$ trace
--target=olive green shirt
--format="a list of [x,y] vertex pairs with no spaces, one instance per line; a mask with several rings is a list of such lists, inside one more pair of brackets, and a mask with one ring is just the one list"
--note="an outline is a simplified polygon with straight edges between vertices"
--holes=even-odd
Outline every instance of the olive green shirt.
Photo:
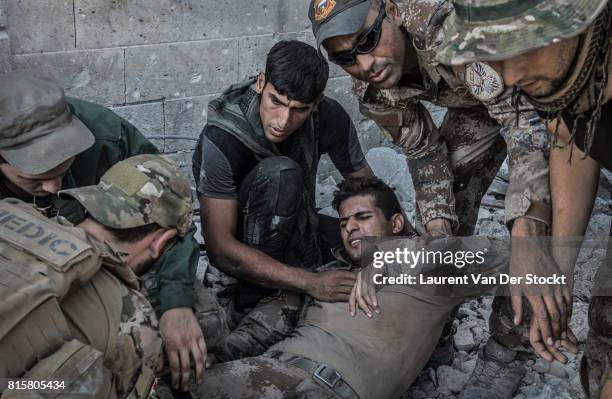
[[[66,189],[98,184],[102,175],[115,163],[138,154],[148,153],[155,154],[160,151],[150,142],[132,125],[107,108],[96,104],[68,97],[68,103],[72,114],[79,118],[91,131],[96,139],[92,147],[77,155],[70,169],[63,179],[62,188]],[[199,246],[194,237],[195,229],[193,225],[186,236],[175,243],[153,267],[158,277],[157,291],[148,293],[151,301],[159,310],[160,314],[172,308],[181,307],[194,307],[195,302],[193,286],[199,255]],[[75,200],[66,200],[53,195],[48,204],[58,212],[50,212],[49,217],[57,213],[75,224],[80,223],[85,217],[85,209]],[[0,199],[8,197],[17,197],[4,184],[0,174]],[[19,199],[29,202],[33,201],[32,197]]]

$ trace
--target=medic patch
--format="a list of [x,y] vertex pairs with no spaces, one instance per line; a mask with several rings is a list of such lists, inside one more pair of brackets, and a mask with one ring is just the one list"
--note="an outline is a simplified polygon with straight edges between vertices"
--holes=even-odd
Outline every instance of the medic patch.
[[488,101],[494,99],[500,95],[504,89],[504,84],[502,79],[498,73],[488,64],[480,62],[476,62],[466,66],[465,77],[466,83],[474,97],[483,101]]
[[320,21],[326,19],[332,11],[336,4],[336,0],[320,0],[314,4],[314,17],[315,21]]

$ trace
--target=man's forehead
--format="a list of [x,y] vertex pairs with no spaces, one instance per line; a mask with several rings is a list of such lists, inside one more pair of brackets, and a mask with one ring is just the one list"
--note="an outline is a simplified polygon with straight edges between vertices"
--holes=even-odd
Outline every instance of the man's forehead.
[[264,94],[269,94],[273,95],[285,105],[291,108],[304,108],[312,106],[315,103],[303,103],[299,101],[290,99],[287,95],[282,94],[278,92],[273,84],[268,81],[264,89]]
[[340,207],[339,212],[340,218],[348,218],[357,214],[364,213],[371,213],[376,212],[377,208],[375,204],[375,200],[373,196],[369,194],[365,195],[361,195],[350,197],[343,201]]

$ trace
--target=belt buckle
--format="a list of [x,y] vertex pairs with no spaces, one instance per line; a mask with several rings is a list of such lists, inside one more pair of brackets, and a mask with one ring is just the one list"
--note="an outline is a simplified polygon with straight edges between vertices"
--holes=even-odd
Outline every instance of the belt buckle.
[[322,362],[317,368],[313,374],[314,378],[322,382],[326,385],[331,389],[334,389],[335,385],[342,380],[342,377],[338,371],[334,370],[333,380],[329,382],[329,380],[320,374],[327,368],[331,368],[330,366]]

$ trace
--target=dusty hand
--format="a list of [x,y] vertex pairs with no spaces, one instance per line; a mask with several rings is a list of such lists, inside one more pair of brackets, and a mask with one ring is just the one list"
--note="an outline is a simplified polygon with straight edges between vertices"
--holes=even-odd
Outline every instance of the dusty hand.
[[[514,277],[522,277],[521,284],[512,286],[512,303],[515,324],[519,326],[522,322],[523,301],[521,296],[526,296],[533,312],[533,318],[537,321],[540,332],[548,346],[559,346],[561,340],[567,339],[568,324],[571,318],[572,308],[571,285],[528,285],[526,279],[527,274],[532,274],[541,277],[550,277],[554,275],[571,277],[561,271],[550,252],[550,241],[547,237],[543,237],[546,233],[546,226],[542,223],[526,219],[516,222],[513,230],[512,245],[512,253],[510,263],[510,274]],[[516,229],[520,229],[519,235],[515,235]]]
[[371,273],[367,273],[373,269],[372,267],[368,267],[358,273],[356,281],[351,291],[349,301],[349,310],[352,317],[356,316],[356,307],[358,306],[369,318],[373,318],[373,313],[380,314],[381,311],[377,301],[376,293],[376,289],[371,278]]
[[329,302],[344,302],[348,300],[353,286],[356,280],[355,273],[344,270],[332,270],[314,274],[313,279],[307,292],[311,296],[319,300]]
[[567,358],[559,349],[561,347],[575,354],[577,353],[577,345],[576,347],[577,340],[570,328],[568,327],[564,334],[566,338],[562,338],[557,345],[550,345],[544,337],[543,335],[537,319],[533,318],[530,325],[529,336],[529,340],[537,355],[550,362],[556,360],[563,364],[567,363]]
[[187,390],[192,362],[196,373],[196,382],[200,385],[203,381],[203,376],[207,354],[207,350],[203,335],[200,326],[195,317],[191,308],[183,307],[167,310],[162,316],[160,322],[160,330],[165,346],[166,355],[169,362],[173,387],[177,389]]
[[452,229],[450,221],[446,219],[442,218],[437,218],[429,221],[425,226],[426,234],[432,237],[448,236],[452,236]]

